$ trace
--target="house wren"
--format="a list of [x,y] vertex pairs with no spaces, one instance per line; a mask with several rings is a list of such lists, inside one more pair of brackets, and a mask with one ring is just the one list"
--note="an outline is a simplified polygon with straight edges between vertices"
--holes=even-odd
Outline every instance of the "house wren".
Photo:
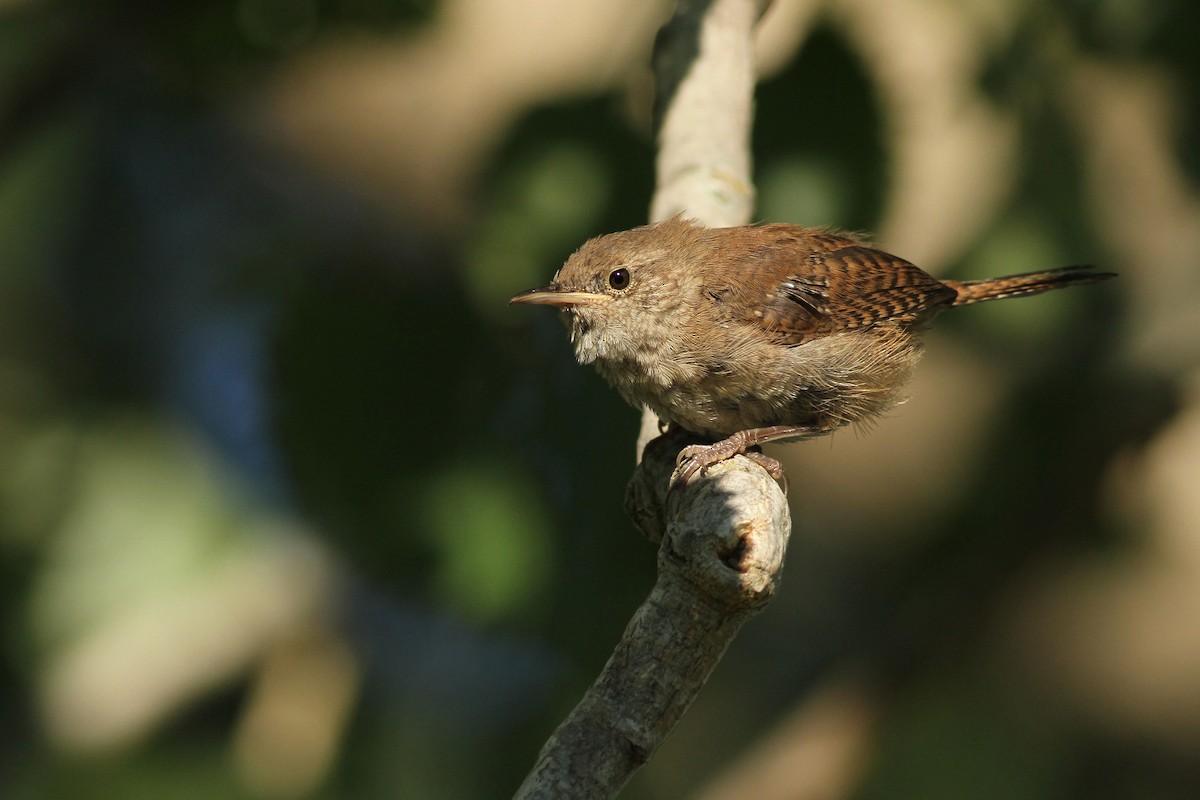
[[785,224],[707,229],[676,216],[672,220],[590,239],[569,258],[548,286],[519,293],[510,302],[557,306],[565,312],[577,361],[592,364],[634,407],[648,406],[661,420],[713,440],[715,444],[690,446],[680,451],[678,481],[685,482],[721,461],[743,452],[781,478],[780,465],[757,450],[765,442],[821,436],[847,424],[867,421],[896,406],[920,353],[919,334],[942,308],[1036,293],[1112,277],[1081,266],[974,281],[938,280],[905,260],[873,248],[851,236]]

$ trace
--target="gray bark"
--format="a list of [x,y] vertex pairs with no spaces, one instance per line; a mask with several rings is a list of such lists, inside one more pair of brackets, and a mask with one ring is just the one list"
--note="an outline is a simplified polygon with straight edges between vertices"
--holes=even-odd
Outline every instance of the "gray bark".
[[[688,442],[685,435],[673,434],[638,443],[642,457],[627,488],[626,510],[645,535],[659,544],[657,584],[634,615],[603,671],[570,715],[549,738],[516,798],[609,798],[615,796],[639,767],[648,761],[695,698],[744,621],[762,608],[776,590],[791,527],[785,495],[765,471],[741,456],[717,465],[685,487],[669,490],[676,452]],[[749,146],[754,78],[753,28],[767,5],[763,0],[681,0],[674,16],[660,32],[655,51],[655,72],[659,87],[655,118],[659,128],[658,187],[650,214],[655,221],[680,213],[712,226],[746,223],[753,207]],[[643,439],[653,437],[653,417],[643,425]]]

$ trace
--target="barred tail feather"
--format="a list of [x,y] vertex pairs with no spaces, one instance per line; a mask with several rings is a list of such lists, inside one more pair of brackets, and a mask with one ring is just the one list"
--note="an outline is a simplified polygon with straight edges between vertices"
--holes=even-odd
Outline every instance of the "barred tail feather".
[[951,305],[958,306],[990,300],[1034,294],[1075,285],[1088,284],[1115,277],[1114,273],[1098,272],[1086,265],[1077,265],[1039,272],[1027,273],[986,280],[962,281],[946,280],[942,282],[955,290],[957,294]]

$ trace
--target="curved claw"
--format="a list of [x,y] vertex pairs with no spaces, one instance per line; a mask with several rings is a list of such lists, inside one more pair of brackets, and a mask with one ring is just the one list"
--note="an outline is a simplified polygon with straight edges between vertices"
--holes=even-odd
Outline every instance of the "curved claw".
[[676,459],[676,467],[678,472],[672,485],[673,487],[686,485],[698,473],[702,476],[712,464],[717,463],[725,458],[719,458],[715,460],[711,460],[701,457],[709,452],[712,445],[690,445],[681,449]]
[[788,493],[789,483],[785,472],[782,465],[778,460],[766,455],[758,450],[750,450],[742,454],[764,469],[775,481],[779,482],[785,495]]

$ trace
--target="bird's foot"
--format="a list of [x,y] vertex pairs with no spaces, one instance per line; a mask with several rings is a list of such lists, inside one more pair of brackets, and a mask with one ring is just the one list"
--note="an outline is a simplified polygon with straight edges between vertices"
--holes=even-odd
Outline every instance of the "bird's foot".
[[704,475],[710,467],[738,455],[744,455],[767,471],[773,479],[781,482],[786,493],[787,483],[781,463],[762,453],[758,445],[769,442],[818,436],[831,432],[831,427],[788,425],[778,425],[740,431],[713,444],[705,445],[690,445],[681,449],[677,457],[675,477],[672,483],[673,488],[685,485],[697,475]]
[[710,467],[739,455],[743,455],[766,470],[772,478],[783,483],[785,492],[787,487],[786,478],[782,465],[779,461],[761,452],[756,445],[745,443],[736,435],[709,445],[690,445],[680,450],[676,460],[676,474],[672,487],[681,487],[691,481],[693,477],[706,474]]

